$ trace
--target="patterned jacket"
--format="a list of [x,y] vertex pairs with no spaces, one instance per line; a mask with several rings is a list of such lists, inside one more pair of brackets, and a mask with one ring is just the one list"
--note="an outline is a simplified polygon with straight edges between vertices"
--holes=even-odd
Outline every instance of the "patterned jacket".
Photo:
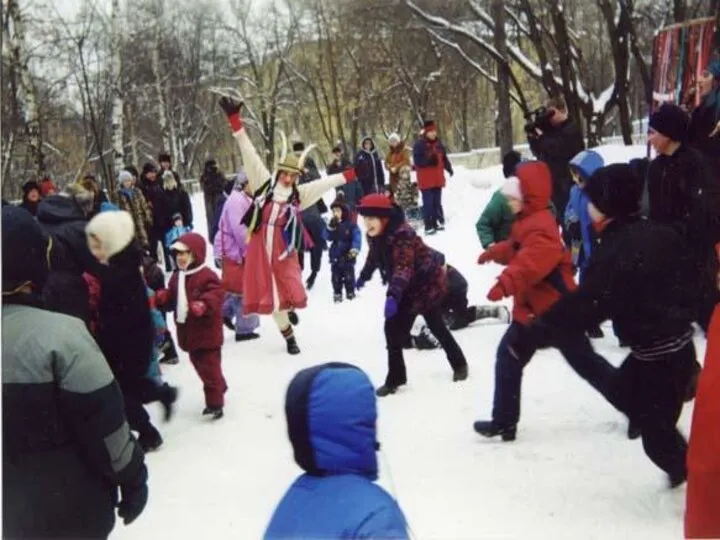
[[118,192],[118,204],[120,209],[130,213],[134,221],[137,241],[145,248],[149,248],[148,229],[152,229],[153,219],[152,213],[143,193],[139,188],[126,189],[122,188]]

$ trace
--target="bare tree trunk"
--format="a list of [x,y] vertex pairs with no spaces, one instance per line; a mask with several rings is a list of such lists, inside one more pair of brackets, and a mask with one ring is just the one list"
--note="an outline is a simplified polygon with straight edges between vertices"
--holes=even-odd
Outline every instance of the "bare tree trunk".
[[124,119],[123,110],[124,104],[122,94],[122,67],[121,26],[118,20],[120,15],[119,0],[112,0],[111,25],[112,59],[111,76],[113,96],[111,123],[111,133],[113,152],[114,172],[108,176],[108,188],[112,195],[116,190],[115,180],[125,164],[123,140],[123,123]]
[[12,155],[14,150],[16,138],[14,130],[9,134],[8,140],[3,151],[2,161],[3,159],[2,168],[2,175],[3,183],[5,183],[5,180],[10,178],[10,173],[12,161]]
[[11,43],[13,60],[19,74],[20,89],[23,95],[22,104],[28,141],[28,159],[36,168],[39,173],[43,173],[45,169],[44,155],[42,148],[42,136],[36,91],[30,70],[26,54],[25,27],[17,0],[8,0],[7,7],[9,19],[12,23]]
[[131,154],[132,164],[136,166],[136,167],[140,167],[139,157],[138,150],[138,142],[136,132],[134,111],[132,107],[128,105],[127,110],[127,116],[129,132]]
[[684,22],[687,16],[687,5],[686,0],[673,0],[673,17],[675,23]]
[[171,152],[171,142],[169,130],[169,126],[167,104],[163,89],[163,84],[160,61],[161,33],[161,24],[164,4],[164,0],[156,0],[157,12],[155,15],[156,18],[154,26],[154,44],[152,52],[151,60],[155,86],[157,102],[158,123],[162,133],[163,147],[165,151]]
[[492,0],[491,8],[493,20],[495,25],[494,44],[498,52],[505,62],[496,62],[498,83],[495,89],[498,107],[497,136],[501,154],[504,155],[513,149],[513,135],[510,96],[510,79],[507,61],[507,47],[505,27],[505,13],[503,0]]

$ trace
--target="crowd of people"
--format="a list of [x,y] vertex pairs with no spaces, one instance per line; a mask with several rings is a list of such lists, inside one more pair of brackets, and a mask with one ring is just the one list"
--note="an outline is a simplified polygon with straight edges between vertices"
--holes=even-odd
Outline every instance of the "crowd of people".
[[[467,280],[411,226],[420,193],[425,236],[445,229],[442,189],[453,169],[434,122],[427,121],[411,150],[395,133],[388,137],[389,154],[381,161],[372,138],[365,138],[353,163],[337,147],[323,177],[300,141],[269,170],[245,131],[241,103],[225,97],[220,102],[242,156],[243,168],[229,181],[209,159],[201,176],[209,238],[194,233],[191,203],[166,153],[139,171],[131,165],[119,173],[114,205],[90,173],[60,191],[49,178],[24,184],[22,204],[2,207],[3,363],[3,534],[8,537],[108,537],[117,514],[129,525],[140,515],[149,498],[144,454],[164,444],[144,405],[159,403],[169,421],[179,392],[162,379],[159,363],[176,363],[178,354],[165,315],[172,313],[178,346],[187,353],[205,391],[204,417],[221,420],[228,384],[222,372],[223,326],[234,331],[237,343],[258,339],[259,316],[271,315],[290,355],[301,354],[294,330],[328,249],[334,302],[353,300],[377,269],[387,290],[383,311],[388,370],[384,383],[374,390],[364,371],[350,364],[327,364],[300,371],[289,385],[286,400],[288,431],[298,465],[304,470],[277,507],[265,537],[408,537],[408,525],[398,503],[377,485],[377,399],[396,394],[408,381],[403,350],[411,347],[444,349],[455,383],[469,378],[468,360],[452,333],[483,317],[510,323],[497,349],[493,410],[490,419],[474,423],[476,433],[513,442],[518,435],[523,370],[538,349],[555,346],[578,374],[629,420],[628,437],[641,438],[646,455],[667,474],[670,488],[689,481],[686,529],[690,538],[720,534],[720,524],[712,505],[720,477],[716,436],[717,404],[713,356],[717,351],[720,239],[720,63],[714,62],[701,74],[699,104],[690,114],[672,103],[659,106],[649,119],[649,141],[658,157],[607,166],[600,154],[586,149],[561,97],[549,100],[544,121],[527,130],[535,160],[524,160],[515,151],[503,157],[504,183],[478,219],[479,264],[494,262],[505,266],[487,294],[488,306],[469,306]],[[591,344],[606,319],[629,356],[617,369],[596,352]],[[690,450],[676,426],[684,403],[698,396]],[[701,375],[693,343],[695,322],[709,336],[708,359]],[[364,242],[370,248],[358,275],[355,267]],[[303,282],[304,251],[311,255],[309,278]],[[417,336],[410,335],[419,315],[427,326]],[[513,297],[512,314],[496,303]],[[334,191],[336,200],[327,209],[322,197]]]

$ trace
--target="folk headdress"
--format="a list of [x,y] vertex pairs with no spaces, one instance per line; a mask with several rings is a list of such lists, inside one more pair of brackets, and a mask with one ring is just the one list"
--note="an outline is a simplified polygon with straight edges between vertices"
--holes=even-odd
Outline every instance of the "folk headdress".
[[[272,176],[255,194],[252,212],[246,212],[248,237],[260,228],[261,222],[262,210],[267,203],[272,201],[277,184],[280,172],[301,175],[305,173],[305,162],[309,154],[317,145],[309,145],[300,156],[287,153],[287,140],[284,132],[280,131],[282,142],[282,152],[278,163]],[[292,184],[292,192],[286,205],[287,221],[282,233],[286,248],[280,256],[281,260],[287,257],[292,251],[301,249],[303,245],[312,245],[312,241],[302,222],[299,194],[297,186]]]

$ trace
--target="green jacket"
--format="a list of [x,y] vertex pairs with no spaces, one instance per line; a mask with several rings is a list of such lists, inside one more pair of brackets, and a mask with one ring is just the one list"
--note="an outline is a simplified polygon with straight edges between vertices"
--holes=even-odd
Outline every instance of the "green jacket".
[[499,189],[492,196],[477,222],[476,225],[477,234],[484,250],[491,244],[506,240],[509,236],[515,217],[508,206],[506,198]]
[[[476,230],[483,249],[487,249],[489,245],[508,239],[515,219],[507,203],[506,197],[502,194],[499,188],[493,195],[476,223]],[[548,209],[552,212],[553,216],[557,215],[555,207],[551,200]]]

